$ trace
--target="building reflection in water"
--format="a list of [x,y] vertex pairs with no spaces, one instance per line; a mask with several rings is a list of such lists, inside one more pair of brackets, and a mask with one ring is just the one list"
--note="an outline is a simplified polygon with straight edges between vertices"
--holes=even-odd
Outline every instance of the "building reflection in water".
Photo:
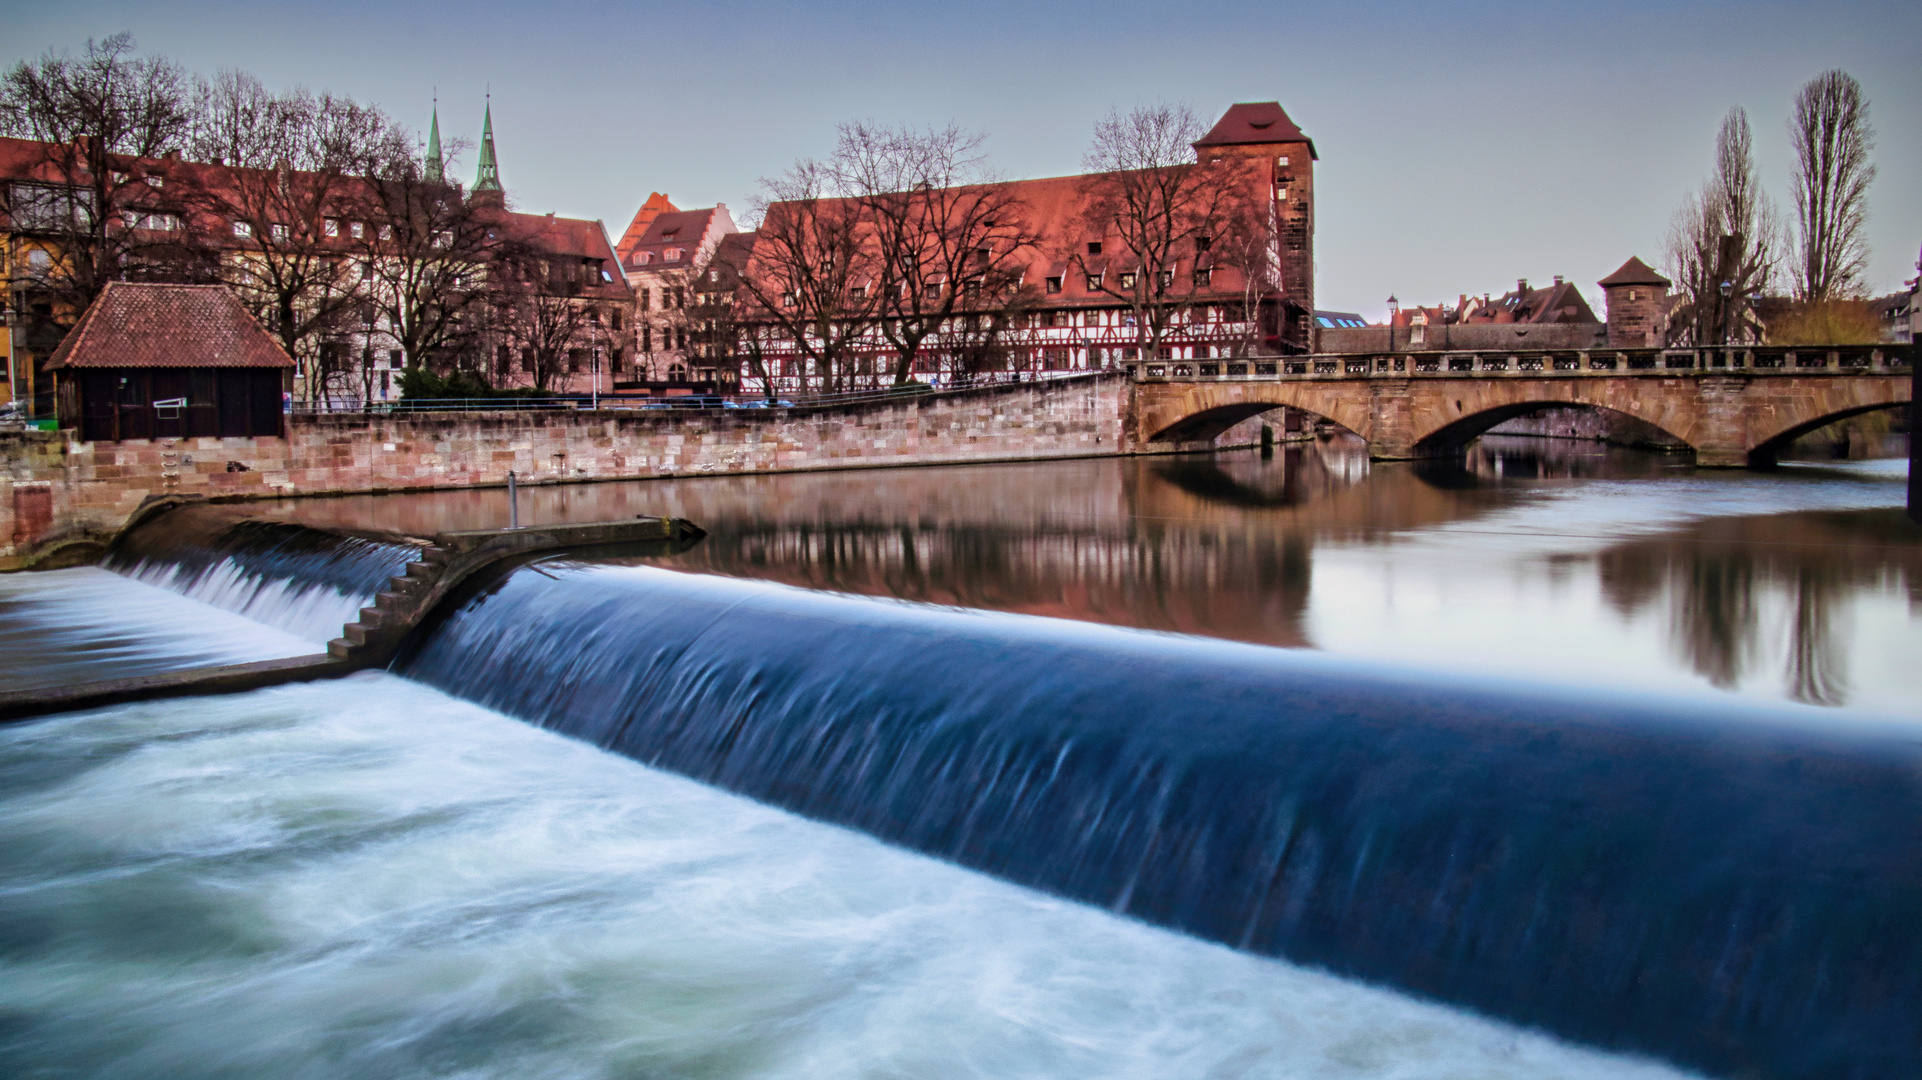
[[[522,488],[522,523],[621,519],[639,514],[683,515],[708,529],[706,541],[662,565],[838,591],[1221,637],[1276,646],[1322,647],[1394,660],[1561,674],[1571,664],[1593,675],[1612,664],[1628,684],[1668,685],[1646,669],[1648,641],[1667,637],[1666,669],[1690,672],[1715,687],[1753,693],[1768,667],[1785,674],[1777,696],[1837,705],[1852,695],[1845,616],[1852,599],[1916,587],[1922,543],[1897,512],[1764,513],[1711,518],[1651,536],[1648,519],[1689,521],[1692,484],[1739,508],[1779,509],[1782,479],[1748,474],[1694,474],[1687,457],[1557,439],[1485,437],[1458,461],[1371,465],[1358,441],[1285,444],[1267,460],[1252,450],[1182,456],[704,478]],[[415,535],[505,524],[505,492],[484,490],[289,502],[275,512],[313,522],[384,528]],[[1447,596],[1433,611],[1370,598],[1398,588]],[[1612,504],[1627,490],[1647,502],[1644,520],[1624,521]],[[1523,663],[1470,639],[1493,633],[1534,658]],[[1332,557],[1341,569],[1332,579],[1321,564]],[[1902,632],[1922,638],[1913,617]]]

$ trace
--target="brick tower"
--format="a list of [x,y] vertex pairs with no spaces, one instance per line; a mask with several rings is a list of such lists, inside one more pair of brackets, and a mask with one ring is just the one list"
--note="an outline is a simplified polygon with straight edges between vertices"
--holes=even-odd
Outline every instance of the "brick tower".
[[1617,348],[1661,347],[1666,344],[1664,323],[1671,282],[1636,257],[1632,257],[1616,271],[1598,282],[1604,289],[1608,345]]
[[1289,118],[1278,102],[1235,103],[1201,139],[1194,143],[1198,162],[1207,163],[1233,156],[1249,160],[1254,178],[1271,203],[1276,232],[1281,289],[1275,319],[1275,344],[1282,353],[1310,352],[1314,345],[1314,163],[1318,158],[1312,140]]

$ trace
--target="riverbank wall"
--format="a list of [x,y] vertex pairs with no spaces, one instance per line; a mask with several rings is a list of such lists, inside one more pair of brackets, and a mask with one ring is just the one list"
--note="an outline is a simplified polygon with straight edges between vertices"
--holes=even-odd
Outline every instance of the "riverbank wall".
[[873,402],[803,408],[694,411],[562,410],[289,417],[284,438],[199,438],[77,443],[68,431],[0,433],[0,571],[89,561],[140,506],[161,495],[230,500],[502,486],[511,470],[522,483],[573,483],[692,475],[760,473],[1097,456],[1122,452],[1128,387],[1125,374],[1102,374]]

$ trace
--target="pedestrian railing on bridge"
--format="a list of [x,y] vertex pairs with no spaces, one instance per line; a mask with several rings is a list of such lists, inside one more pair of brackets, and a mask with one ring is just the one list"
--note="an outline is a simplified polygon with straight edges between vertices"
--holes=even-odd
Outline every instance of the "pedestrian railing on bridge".
[[1426,376],[1463,377],[1616,376],[1626,374],[1667,375],[1865,373],[1910,372],[1914,346],[1906,343],[1850,346],[1751,346],[1687,349],[1402,352],[1151,361],[1124,365],[1136,382],[1207,380],[1214,381],[1262,381],[1286,379],[1404,378]]

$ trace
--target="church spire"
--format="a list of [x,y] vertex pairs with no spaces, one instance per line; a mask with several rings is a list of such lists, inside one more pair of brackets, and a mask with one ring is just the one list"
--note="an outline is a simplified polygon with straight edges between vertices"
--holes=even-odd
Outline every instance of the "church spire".
[[494,140],[491,123],[491,93],[486,108],[481,144],[477,178],[473,189],[474,193],[502,191],[498,171]]
[[424,165],[424,178],[431,183],[444,183],[443,159],[438,121],[437,102],[436,96],[430,128],[430,132]]

